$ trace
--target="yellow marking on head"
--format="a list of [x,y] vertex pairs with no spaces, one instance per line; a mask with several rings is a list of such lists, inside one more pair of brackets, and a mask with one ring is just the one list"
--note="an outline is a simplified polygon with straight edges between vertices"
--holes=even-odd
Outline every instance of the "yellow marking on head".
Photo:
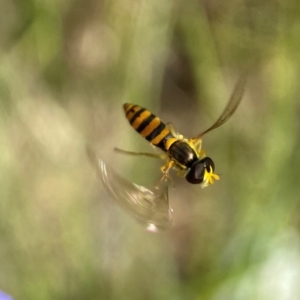
[[160,134],[155,137],[155,138],[151,140],[151,143],[155,145],[157,144],[165,137],[170,133],[170,131],[166,126],[161,132]]
[[205,187],[209,185],[214,183],[214,180],[218,180],[220,179],[219,175],[218,175],[214,173],[213,174],[213,170],[211,166],[210,167],[210,171],[208,171],[205,169],[204,175],[204,179],[202,185],[202,187]]
[[178,138],[174,138],[176,137],[172,138],[169,138],[166,142],[165,146],[166,150],[169,150],[170,146],[175,142],[178,141]]
[[145,137],[152,133],[152,131],[156,128],[157,128],[161,121],[160,120],[158,117],[155,117],[149,124],[146,128],[145,128],[139,133],[144,137]]
[[148,117],[151,115],[151,112],[147,110],[146,110],[140,114],[134,121],[132,124],[131,124],[134,129],[137,129],[142,122]]

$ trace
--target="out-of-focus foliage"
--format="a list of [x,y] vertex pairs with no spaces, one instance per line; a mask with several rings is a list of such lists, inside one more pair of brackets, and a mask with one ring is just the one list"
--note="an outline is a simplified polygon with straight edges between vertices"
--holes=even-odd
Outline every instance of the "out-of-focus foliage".
[[[0,223],[0,288],[17,299],[39,300],[62,299],[213,299],[217,300],[264,299],[296,300],[300,298],[300,224],[299,211],[300,189],[299,115],[300,45],[300,5],[296,0],[280,1],[220,1],[166,1],[76,0],[62,1],[0,0]],[[174,226],[165,234],[150,234],[105,196],[98,183],[95,170],[86,153],[86,145],[96,148],[103,159],[129,179],[144,185],[152,184],[159,175],[159,163],[147,158],[134,158],[116,154],[112,150],[115,146],[136,151],[151,151],[149,145],[131,129],[123,115],[121,104],[125,102],[136,103],[149,108],[166,122],[172,121],[178,131],[187,136],[194,136],[213,123],[222,110],[239,75],[245,69],[250,69],[246,95],[237,112],[227,124],[204,137],[203,147],[214,160],[222,181],[203,190],[174,176],[175,188],[169,191],[170,202],[174,210]]]

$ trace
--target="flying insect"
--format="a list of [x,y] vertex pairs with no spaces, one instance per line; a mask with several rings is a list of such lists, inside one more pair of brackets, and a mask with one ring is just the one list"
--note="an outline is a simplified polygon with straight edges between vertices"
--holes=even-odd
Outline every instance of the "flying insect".
[[162,158],[167,160],[166,164],[161,167],[164,176],[168,177],[171,168],[177,169],[178,176],[185,177],[188,182],[192,184],[199,184],[203,187],[213,184],[215,180],[219,180],[219,175],[214,173],[215,167],[213,160],[206,156],[206,152],[202,148],[202,137],[207,133],[219,127],[229,120],[236,110],[242,99],[246,82],[246,76],[241,76],[236,85],[232,93],[228,103],[223,112],[213,125],[193,138],[187,138],[175,131],[172,123],[165,124],[161,119],[148,110],[138,105],[126,103],[123,106],[126,117],[130,124],[139,134],[156,147],[162,150],[165,153],[161,155],[149,153],[138,153],[115,148],[116,151],[132,155],[142,155],[151,157]]
[[202,148],[202,138],[205,134],[227,122],[236,110],[242,99],[244,92],[246,81],[246,75],[242,75],[237,82],[226,107],[220,116],[213,125],[193,138],[186,138],[175,132],[172,124],[166,124],[148,110],[137,105],[125,103],[123,106],[126,116],[130,124],[136,131],[153,145],[162,151],[162,155],[151,153],[140,153],[122,150],[117,148],[114,149],[125,154],[167,159],[167,162],[160,168],[163,174],[157,183],[152,188],[148,188],[129,181],[127,178],[123,177],[101,159],[94,151],[90,151],[89,155],[93,164],[97,163],[97,169],[102,187],[109,197],[121,206],[148,230],[154,232],[165,230],[171,226],[172,222],[172,209],[169,205],[168,191],[169,175],[170,168],[175,168],[179,176],[184,176],[189,183],[198,184],[204,188],[220,178],[218,174],[214,173],[215,168],[213,160],[206,156],[205,152]]

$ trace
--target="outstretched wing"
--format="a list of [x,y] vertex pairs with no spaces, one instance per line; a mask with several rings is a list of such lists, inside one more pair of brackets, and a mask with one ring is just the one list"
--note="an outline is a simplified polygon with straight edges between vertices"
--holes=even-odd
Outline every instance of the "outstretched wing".
[[233,115],[240,103],[243,97],[245,89],[245,87],[247,79],[247,74],[245,73],[239,78],[231,95],[228,103],[224,110],[220,116],[214,124],[204,131],[192,139],[198,139],[208,132],[220,126],[229,120],[232,115]]
[[166,177],[162,177],[158,183],[153,189],[149,189],[143,186],[141,186],[129,181],[120,175],[112,168],[99,158],[98,159],[99,174],[101,184],[107,195],[126,210],[130,214],[150,231],[154,231],[166,230],[171,226],[172,220],[172,210],[169,206],[168,195],[168,181]]

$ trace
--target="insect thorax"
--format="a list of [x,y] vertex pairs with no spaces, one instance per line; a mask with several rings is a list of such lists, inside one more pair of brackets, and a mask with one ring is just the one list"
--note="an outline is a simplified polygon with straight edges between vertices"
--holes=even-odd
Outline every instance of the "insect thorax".
[[169,149],[169,155],[177,162],[185,169],[186,168],[190,168],[193,163],[198,160],[198,157],[196,153],[192,147],[186,142],[182,140],[178,140],[171,145]]

